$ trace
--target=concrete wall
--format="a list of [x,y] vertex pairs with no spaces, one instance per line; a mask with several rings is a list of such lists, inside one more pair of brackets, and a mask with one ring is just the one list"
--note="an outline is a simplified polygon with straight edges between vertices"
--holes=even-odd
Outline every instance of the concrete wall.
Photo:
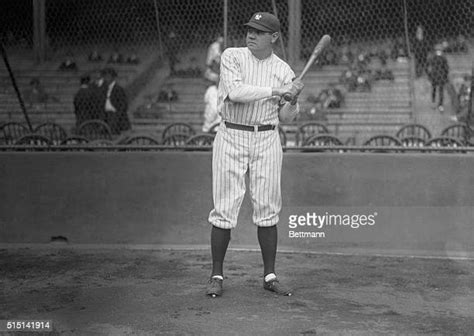
[[[415,254],[447,256],[472,256],[474,251],[474,198],[474,156],[450,154],[365,154],[285,153],[282,177],[283,207],[279,227],[280,248],[307,251],[323,251],[380,254]],[[210,227],[206,220],[212,205],[211,176],[211,153],[152,152],[14,153],[0,152],[0,243],[49,243],[51,236],[65,236],[72,244],[176,244],[186,246],[208,244]],[[231,247],[257,247],[256,230],[251,221],[252,212],[250,201],[246,195],[239,218],[239,224],[232,234]],[[308,226],[308,222],[315,223],[317,214],[333,222],[322,227]],[[302,216],[295,228],[290,228],[290,216]],[[358,227],[350,220],[367,223]],[[300,235],[313,237],[296,238],[289,235]]]

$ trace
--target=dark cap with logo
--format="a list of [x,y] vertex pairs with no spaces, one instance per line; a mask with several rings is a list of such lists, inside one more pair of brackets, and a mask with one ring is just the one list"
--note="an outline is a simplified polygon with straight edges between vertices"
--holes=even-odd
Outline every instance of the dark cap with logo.
[[274,15],[270,13],[266,12],[258,12],[253,14],[251,18],[248,23],[244,24],[245,26],[250,27],[256,29],[260,31],[272,33],[279,32],[280,28],[280,22],[278,18]]

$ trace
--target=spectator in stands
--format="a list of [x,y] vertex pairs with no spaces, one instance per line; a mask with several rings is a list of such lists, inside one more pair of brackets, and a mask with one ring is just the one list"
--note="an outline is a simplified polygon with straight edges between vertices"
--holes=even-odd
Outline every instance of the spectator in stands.
[[197,58],[194,56],[192,56],[189,60],[189,66],[185,71],[185,76],[194,77],[198,77],[202,76],[202,71],[198,64]]
[[432,85],[432,103],[435,104],[436,98],[436,93],[438,90],[438,102],[437,107],[441,113],[444,111],[443,103],[444,99],[444,88],[448,81],[449,69],[448,62],[443,52],[443,47],[440,43],[435,46],[435,53],[429,63],[428,70],[428,75]]
[[76,127],[77,127],[87,120],[97,119],[97,115],[98,103],[97,96],[90,85],[91,80],[90,75],[84,75],[80,77],[80,87],[73,99],[74,111],[76,118]]
[[467,53],[469,50],[466,38],[464,35],[460,34],[459,34],[456,39],[453,46],[452,47],[452,51],[455,52]]
[[342,92],[332,83],[330,83],[328,87],[322,91],[320,93],[317,98],[317,99],[321,104],[321,108],[325,109],[332,108],[339,108],[343,104],[344,98]]
[[468,115],[469,111],[469,107],[471,90],[471,86],[472,76],[466,74],[460,78],[458,85],[460,87],[457,89],[455,88],[456,92],[456,96],[458,101],[458,108],[456,112],[456,115],[452,117],[452,120],[459,122],[465,122],[472,125],[472,116],[470,121]]
[[116,49],[115,49],[110,56],[107,62],[107,63],[112,64],[121,64],[124,62],[123,55]]
[[370,60],[369,56],[365,50],[359,49],[357,52],[357,56],[355,60],[355,64],[358,71],[361,72],[365,72],[369,71],[368,68],[369,62],[370,64]]
[[321,97],[321,92],[317,97],[311,94],[307,98],[307,102],[311,104],[306,107],[297,117],[296,121],[306,121],[311,120],[326,121],[326,112],[323,108],[322,102],[320,101]]
[[168,83],[160,90],[156,99],[156,102],[170,102],[178,100],[178,95],[176,91],[174,90],[173,85]]
[[354,60],[354,56],[352,52],[347,44],[346,44],[341,47],[341,54],[339,58],[339,64],[348,64],[346,65],[352,64]]
[[223,49],[224,40],[223,36],[219,34],[216,38],[214,42],[210,44],[208,48],[206,62],[206,66],[209,67],[215,62],[220,64],[220,59]]
[[202,132],[209,132],[214,125],[220,123],[221,119],[220,115],[218,114],[217,105],[218,95],[217,88],[219,80],[219,73],[213,80],[209,80],[210,84],[207,89],[204,96],[205,107],[204,114],[204,122],[202,128]]
[[93,71],[91,80],[92,80],[90,85],[93,86],[98,89],[102,88],[103,90],[103,86],[104,80],[102,74],[102,70],[97,68]]
[[472,83],[471,85],[472,80],[472,76],[467,74],[463,76],[463,81],[461,85],[457,94],[460,109],[466,108],[467,109],[470,102],[470,98]]
[[167,37],[165,42],[167,51],[169,65],[170,71],[170,76],[174,76],[176,73],[176,64],[180,62],[177,56],[179,48],[179,43],[177,34],[175,31],[174,27],[170,27],[169,31],[168,32]]
[[61,71],[70,71],[77,72],[78,70],[78,68],[73,56],[71,53],[68,53],[65,60],[60,64],[59,69]]
[[339,79],[339,83],[346,85],[347,88],[349,92],[355,91],[357,84],[357,76],[354,70],[354,66],[349,66],[349,68],[345,70],[344,70]]
[[323,106],[326,108],[340,108],[344,103],[344,97],[341,91],[332,83],[330,83],[328,88],[327,91],[327,100],[325,101]]
[[356,73],[356,90],[360,92],[369,92],[371,91],[372,81],[372,77],[370,73],[371,72],[358,70]]
[[381,65],[383,66],[387,65],[388,55],[387,50],[381,47],[380,49],[379,47],[374,55],[375,57],[379,58]]
[[136,65],[140,63],[140,60],[135,50],[132,50],[132,51],[127,57],[125,61],[127,64],[131,64]]
[[429,45],[425,36],[424,30],[422,26],[418,25],[416,30],[415,37],[412,44],[414,56],[415,66],[415,72],[417,77],[421,77],[426,70]]
[[393,81],[394,79],[394,75],[392,71],[387,67],[387,63],[386,59],[381,57],[380,60],[380,68],[375,70],[375,74],[373,78],[375,80],[388,80]]
[[99,53],[97,49],[94,49],[88,56],[88,61],[91,62],[99,62],[103,61],[103,56]]
[[371,91],[371,84],[373,79],[372,72],[369,68],[370,59],[366,51],[362,50],[359,50],[353,67],[353,71],[355,76],[355,90],[363,92],[367,92]]
[[338,57],[334,47],[330,47],[324,51],[322,55],[321,60],[319,63],[321,66],[328,65],[337,65],[338,61]]
[[363,92],[371,92],[371,84],[372,78],[370,70],[364,68],[363,65],[361,68],[357,62],[357,61],[342,73],[340,79],[339,78],[340,83],[344,84],[350,92],[356,91]]
[[127,113],[128,107],[128,99],[125,90],[116,82],[117,74],[114,68],[109,67],[102,70],[101,74],[102,74],[104,81],[104,85],[106,89],[102,90],[103,94],[102,99],[102,105],[105,111],[105,121],[110,127],[114,134],[119,134],[123,131],[129,130],[131,127],[130,121]]
[[444,51],[447,53],[467,53],[468,51],[468,47],[465,36],[461,34],[459,34],[456,38],[449,41],[446,41],[446,47]]
[[102,69],[96,69],[90,74],[91,80],[89,86],[90,90],[92,91],[92,95],[94,99],[94,111],[91,115],[93,119],[97,119],[105,121],[105,113],[103,101],[103,96],[105,96],[107,88],[104,84],[104,79],[102,75]]
[[374,80],[386,80],[393,81],[394,79],[394,75],[392,71],[385,65],[387,64],[382,64],[380,68],[375,71]]
[[[344,102],[344,97],[341,91],[336,87],[334,83],[330,83],[327,88],[323,90],[319,93],[317,97],[311,95],[307,98],[308,102],[313,103],[312,109],[315,109],[315,111],[323,111],[327,109],[336,108],[340,108]],[[311,114],[315,114],[314,110]]]
[[46,103],[48,98],[48,96],[39,79],[39,78],[35,77],[31,79],[29,85],[31,86],[25,92],[25,99],[30,105],[31,106],[34,104],[42,103]]
[[206,60],[206,69],[204,73],[204,77],[211,82],[215,82],[217,77],[219,77],[220,59],[222,52],[223,47],[224,39],[221,35],[218,35],[216,39],[208,48]]
[[49,102],[57,102],[60,100],[55,97],[48,94],[40,81],[40,78],[35,77],[30,80],[29,87],[24,94],[25,100],[29,105],[30,107],[34,107],[38,108],[40,104],[46,105]]
[[408,53],[405,41],[404,41],[403,37],[398,37],[395,41],[392,48],[391,56],[393,60],[397,60],[398,62],[402,62],[408,57]]

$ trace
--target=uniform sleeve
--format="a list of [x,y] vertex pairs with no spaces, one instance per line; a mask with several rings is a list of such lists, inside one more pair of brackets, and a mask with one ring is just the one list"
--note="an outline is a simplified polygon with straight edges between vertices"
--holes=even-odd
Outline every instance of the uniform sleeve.
[[246,103],[270,97],[272,96],[272,87],[263,87],[244,84],[242,80],[241,68],[237,57],[232,53],[232,49],[226,49],[221,56],[221,69],[220,67],[221,84],[223,87],[225,95],[225,99],[229,99],[234,102]]
[[279,112],[279,118],[281,122],[290,122],[294,120],[297,115],[300,111],[299,103],[294,104],[296,105],[291,105],[290,102],[286,102],[280,107]]
[[294,72],[291,68],[289,68],[284,79],[284,81],[283,85],[286,85],[291,83],[296,77],[295,73]]

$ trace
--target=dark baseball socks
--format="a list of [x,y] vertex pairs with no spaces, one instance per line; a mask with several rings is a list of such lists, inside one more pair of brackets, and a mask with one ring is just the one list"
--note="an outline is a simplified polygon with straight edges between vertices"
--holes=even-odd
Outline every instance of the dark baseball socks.
[[[258,227],[258,239],[261,249],[262,257],[264,265],[264,276],[266,282],[276,279],[275,270],[275,263],[277,247],[277,241],[278,237],[277,230],[277,226],[272,226],[270,227]],[[231,236],[231,229],[223,229],[213,226],[212,225],[211,238],[212,268],[212,273],[211,277],[223,280],[223,264],[225,256]]]
[[217,277],[223,280],[223,264],[228,245],[230,241],[231,233],[231,229],[223,229],[213,226],[212,225],[211,238],[211,242],[212,264],[212,277]]
[[278,237],[277,230],[277,225],[269,227],[258,227],[258,240],[260,245],[264,267],[264,276],[270,275],[275,273],[275,263],[277,248],[277,241]]

